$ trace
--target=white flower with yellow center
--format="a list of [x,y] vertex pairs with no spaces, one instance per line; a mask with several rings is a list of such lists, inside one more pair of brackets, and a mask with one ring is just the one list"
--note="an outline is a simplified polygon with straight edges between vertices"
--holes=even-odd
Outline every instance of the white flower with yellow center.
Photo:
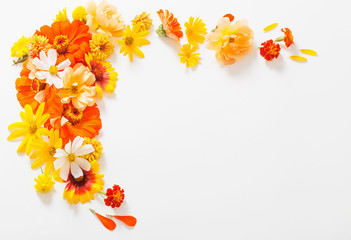
[[64,61],[57,65],[56,66],[57,58],[57,53],[55,49],[50,49],[49,51],[48,49],[48,54],[46,55],[45,51],[41,51],[39,55],[39,59],[37,56],[33,61],[33,64],[36,66],[37,70],[36,74],[39,80],[46,80],[50,87],[52,84],[58,89],[59,89],[63,87],[63,81],[62,79],[65,74],[65,69],[69,67],[71,63],[69,59],[64,60]]
[[59,172],[60,177],[65,181],[67,180],[70,172],[75,179],[79,178],[83,176],[83,170],[88,171],[90,170],[90,165],[89,161],[81,157],[94,151],[94,147],[90,144],[83,145],[84,138],[77,136],[72,142],[70,141],[65,145],[65,149],[56,149],[56,154],[55,152],[54,157],[58,159],[54,163],[54,167],[56,170],[60,169]]

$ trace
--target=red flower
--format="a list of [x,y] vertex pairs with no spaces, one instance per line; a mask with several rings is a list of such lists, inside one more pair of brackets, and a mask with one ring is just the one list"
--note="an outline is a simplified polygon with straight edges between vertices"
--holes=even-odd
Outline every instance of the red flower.
[[112,208],[119,207],[122,203],[124,200],[125,195],[124,194],[124,190],[117,185],[114,185],[113,188],[111,188],[107,189],[106,194],[107,198],[104,199],[106,207],[107,206],[111,206]]
[[274,58],[278,58],[279,54],[281,49],[279,44],[273,42],[273,40],[269,40],[261,44],[260,51],[261,56],[265,58],[268,61],[270,61],[274,59]]
[[293,36],[291,30],[288,28],[282,28],[281,30],[284,34],[284,39],[283,39],[285,43],[286,47],[288,47],[292,45],[293,43],[294,45]]

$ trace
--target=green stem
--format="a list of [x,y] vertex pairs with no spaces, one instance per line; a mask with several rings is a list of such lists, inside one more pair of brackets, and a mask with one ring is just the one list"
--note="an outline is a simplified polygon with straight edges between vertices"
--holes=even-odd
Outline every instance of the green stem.
[[95,210],[94,210],[90,208],[88,209],[94,214],[95,214]]
[[284,40],[284,36],[281,36],[277,38],[273,41],[276,42],[280,42]]

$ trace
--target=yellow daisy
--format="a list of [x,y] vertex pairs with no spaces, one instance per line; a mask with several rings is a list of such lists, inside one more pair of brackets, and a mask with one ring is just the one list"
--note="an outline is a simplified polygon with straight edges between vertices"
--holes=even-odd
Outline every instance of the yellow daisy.
[[199,55],[201,54],[199,53],[194,53],[197,51],[198,47],[196,46],[192,46],[189,44],[183,44],[180,50],[181,52],[177,54],[180,56],[180,62],[182,63],[186,63],[186,67],[192,67],[198,64],[198,60],[200,59]]
[[22,36],[16,43],[14,43],[13,47],[11,49],[11,57],[16,57],[21,58],[27,55],[28,54],[28,50],[27,46],[29,45],[30,39],[26,37]]
[[132,21],[132,25],[134,26],[140,23],[140,31],[145,31],[150,29],[152,25],[152,20],[149,13],[144,12],[139,15],[136,16]]
[[50,114],[43,114],[45,103],[41,103],[35,115],[33,113],[33,108],[29,105],[25,105],[25,112],[21,112],[20,115],[23,121],[24,122],[16,122],[9,125],[8,128],[10,130],[15,130],[8,136],[7,140],[13,140],[24,136],[24,139],[16,151],[20,153],[26,152],[26,156],[30,154],[33,148],[33,141],[36,139],[42,139],[42,136],[49,136],[49,130],[41,126],[48,120]]
[[124,53],[124,56],[129,55],[129,58],[132,63],[133,60],[133,53],[142,58],[144,57],[144,56],[143,52],[138,48],[141,46],[150,44],[150,40],[144,39],[149,33],[149,31],[139,31],[140,27],[140,23],[135,25],[134,25],[132,29],[131,29],[129,25],[127,27],[123,34],[123,40],[117,40],[117,41],[121,46],[120,53]]
[[46,174],[40,174],[37,179],[34,179],[36,183],[34,186],[37,192],[44,193],[51,191],[55,183],[50,175]]
[[198,18],[194,19],[194,17],[190,17],[188,23],[187,21],[184,25],[186,29],[185,31],[189,44],[197,46],[200,42],[200,44],[204,43],[205,39],[205,35],[207,34],[207,31],[205,23],[200,19]]
[[91,48],[91,53],[94,58],[94,59],[102,61],[104,60],[112,54],[114,48],[114,44],[110,41],[108,36],[104,34],[100,33],[101,34],[94,34],[89,42],[90,50]]
[[67,16],[67,12],[65,7],[62,11],[58,11],[60,12],[56,15],[56,19],[52,20],[55,22],[62,21],[69,21],[69,20]]
[[37,139],[33,140],[33,147],[34,151],[30,156],[31,159],[37,159],[32,163],[31,168],[33,169],[37,168],[41,166],[46,162],[44,174],[50,174],[53,169],[53,162],[57,159],[52,156],[56,153],[56,149],[61,149],[62,147],[62,140],[59,136],[59,131],[60,130],[56,129],[57,130],[51,129],[49,133],[49,140],[48,142],[43,140],[44,139]]
[[85,24],[87,21],[87,17],[86,19],[87,13],[84,7],[82,6],[78,6],[73,12],[72,14],[73,20],[79,20],[84,22]]

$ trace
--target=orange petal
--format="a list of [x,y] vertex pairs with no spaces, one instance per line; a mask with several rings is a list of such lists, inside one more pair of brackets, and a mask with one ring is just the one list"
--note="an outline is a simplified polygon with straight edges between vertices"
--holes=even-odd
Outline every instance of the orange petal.
[[222,17],[228,17],[231,23],[234,19],[234,16],[231,14],[227,14]]
[[309,49],[300,49],[300,52],[306,54],[315,56],[316,54],[317,56],[317,52],[313,50]]
[[272,30],[278,26],[278,23],[274,23],[270,25],[269,25],[262,30],[266,32]]
[[304,62],[308,60],[304,57],[298,56],[290,56],[291,59],[296,61],[300,61]]
[[98,218],[105,227],[109,230],[114,230],[116,227],[116,223],[111,219],[103,216],[95,212],[94,210],[90,209]]
[[137,219],[135,217],[131,216],[120,216],[115,215],[111,216],[121,221],[127,225],[128,226],[134,227],[136,225],[137,221]]

